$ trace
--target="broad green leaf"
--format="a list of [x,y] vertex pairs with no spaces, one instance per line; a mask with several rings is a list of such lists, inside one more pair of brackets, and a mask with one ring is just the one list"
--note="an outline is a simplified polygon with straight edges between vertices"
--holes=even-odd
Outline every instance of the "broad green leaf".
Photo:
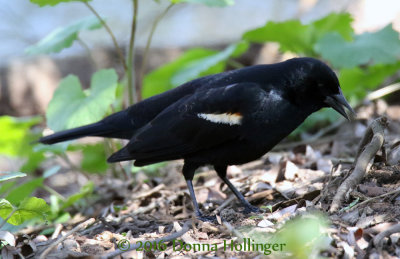
[[75,194],[70,196],[62,205],[61,209],[63,210],[78,201],[92,193],[94,189],[94,185],[93,182],[88,182],[87,184],[83,186],[79,192]]
[[157,163],[141,167],[137,167],[133,166],[131,167],[131,171],[132,173],[145,172],[146,174],[150,174],[155,173],[161,168],[166,166],[167,163],[165,162],[159,162],[161,163]]
[[[24,199],[18,207],[16,211],[15,211],[7,222],[8,223],[14,225],[20,225],[26,221],[37,217],[41,217],[45,218],[50,209],[47,203],[42,199],[34,197]],[[0,216],[4,219],[8,217],[14,208],[11,203],[6,200],[2,199],[0,202]]]
[[43,173],[43,177],[37,177],[31,180],[21,184],[19,186],[15,187],[10,191],[6,197],[6,199],[12,203],[13,204],[17,204],[21,201],[28,197],[38,188],[43,186],[43,181],[47,178],[53,175],[59,171],[61,167],[57,165],[52,167],[48,169]]
[[142,93],[143,97],[147,98],[152,96],[166,91],[171,89],[176,86],[172,84],[171,80],[175,73],[177,73],[181,68],[186,66],[193,61],[201,59],[212,55],[217,53],[217,51],[207,49],[198,48],[194,49],[191,49],[187,51],[174,61],[162,66],[151,72],[144,77]]
[[77,40],[79,32],[86,30],[92,30],[97,29],[102,27],[101,22],[95,16],[91,16],[78,21],[71,24],[65,27],[58,28],[52,32],[43,39],[34,45],[31,46],[26,49],[25,52],[32,55],[41,54],[56,53],[62,50],[71,46],[75,40]]
[[103,173],[107,170],[108,166],[107,162],[106,161],[106,155],[105,150],[104,143],[97,143],[99,144],[89,145],[84,145],[82,149],[83,154],[83,158],[81,164],[81,168],[85,171],[92,173]]
[[236,2],[233,0],[171,0],[171,2],[175,4],[182,3],[192,3],[201,4],[212,7],[223,7],[232,5]]
[[54,220],[52,221],[56,224],[61,223],[65,223],[71,219],[72,218],[70,214],[67,212],[65,213],[63,213],[58,217]]
[[60,3],[67,2],[88,2],[92,0],[30,0],[30,2],[31,2],[38,5],[42,7],[43,6],[47,5],[54,6]]
[[368,90],[374,90],[379,86],[389,77],[396,73],[400,68],[400,60],[396,64],[379,64],[363,68],[360,67],[346,68],[341,69],[339,73],[339,80],[343,91],[348,97],[350,101],[353,100],[358,101],[363,98],[368,94]]
[[40,116],[28,118],[17,118],[9,116],[0,116],[0,154],[1,154],[13,157],[18,157],[24,159],[24,165],[18,170],[27,172],[34,170],[40,162],[44,160],[44,156],[42,152],[37,152],[33,151],[33,145],[30,143],[38,139],[38,134],[35,134],[29,129],[33,126],[41,122],[42,120]]
[[[41,162],[45,160],[45,156],[44,156],[43,152],[36,152],[32,151],[32,147],[30,147],[30,149],[31,153],[27,156],[27,159],[24,164],[20,169],[22,171],[30,172],[36,169]],[[36,137],[35,140],[36,140],[40,137]],[[28,142],[31,143],[31,142],[32,141]]]
[[39,177],[24,183],[12,189],[6,197],[7,200],[9,201],[13,204],[17,204],[32,194],[32,192],[43,185],[44,178],[43,177]]
[[25,177],[26,175],[25,173],[17,172],[0,172],[0,182],[3,181],[20,177]]
[[7,192],[12,189],[15,185],[16,183],[15,179],[14,181],[9,181],[5,182],[0,185],[0,196],[4,196],[6,192]]
[[0,216],[1,218],[6,219],[14,209],[13,205],[7,200],[5,199],[0,199]]
[[326,219],[319,215],[305,215],[302,217],[298,217],[286,222],[278,232],[274,234],[271,243],[284,243],[285,245],[284,250],[293,254],[299,259],[304,259],[316,257],[312,255],[318,254],[322,250],[329,248],[329,240],[326,232],[328,228],[328,223]]
[[243,35],[243,39],[249,40],[249,41],[261,43],[268,42],[278,42],[282,51],[291,51],[297,53],[306,53],[310,51],[311,47],[311,42],[309,42],[309,37],[307,37],[307,25],[303,25],[300,21],[296,20],[292,20],[284,22],[274,22],[270,21],[264,26],[247,32]]
[[270,42],[270,41],[279,43],[282,51],[290,51],[296,53],[311,55],[314,55],[314,50],[313,48],[314,44],[328,32],[336,32],[347,39],[351,39],[352,31],[351,22],[352,20],[350,15],[346,13],[340,14],[333,13],[323,18],[315,21],[309,24],[303,24],[298,20],[291,20],[283,22],[268,22],[265,26],[246,32],[243,36],[244,39],[254,42]]
[[294,137],[299,136],[300,133],[310,130],[310,129],[321,128],[334,122],[338,120],[341,116],[341,115],[331,108],[327,108],[316,112],[307,117],[305,121],[290,134],[291,137]]
[[352,40],[353,36],[353,29],[351,25],[353,19],[349,13],[331,13],[331,14],[321,19],[315,21],[310,24],[309,25],[312,37],[313,37],[312,42],[314,44],[324,36],[328,32],[336,32],[342,36],[342,37],[348,41]]
[[40,117],[24,118],[17,118],[9,116],[0,116],[0,154],[11,156],[25,156],[29,155],[32,151],[31,145],[28,143],[33,140],[32,135],[30,132],[31,127],[37,124],[41,121]]
[[336,33],[330,33],[326,35],[316,44],[315,49],[323,58],[331,62],[333,66],[340,68],[350,68],[361,65],[374,64],[393,64],[399,60],[400,56],[400,44],[399,33],[393,30],[391,24],[381,30],[373,33],[366,32],[360,35],[356,35],[354,41],[348,42],[340,35]]
[[46,116],[48,125],[53,131],[58,131],[79,126],[97,121],[104,117],[115,99],[115,95],[118,77],[116,73],[112,68],[107,70],[100,70],[93,75],[91,84],[90,91],[83,91],[80,83],[77,77],[71,75],[63,79],[56,90],[47,110]]
[[243,41],[238,43],[230,45],[222,51],[218,52],[213,55],[196,60],[192,61],[174,74],[171,81],[173,85],[179,85],[203,75],[203,73],[211,68],[216,66],[222,62],[226,61],[229,57],[236,57],[243,53],[248,49],[249,45],[247,42]]

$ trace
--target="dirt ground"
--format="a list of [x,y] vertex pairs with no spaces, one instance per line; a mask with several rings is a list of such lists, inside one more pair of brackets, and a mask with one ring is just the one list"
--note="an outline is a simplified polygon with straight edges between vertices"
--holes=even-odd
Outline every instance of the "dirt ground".
[[[326,224],[323,235],[326,241],[312,255],[333,258],[396,258],[400,257],[399,223],[400,219],[400,106],[388,106],[382,101],[359,108],[357,120],[352,122],[339,121],[300,142],[285,142],[259,160],[240,166],[229,166],[228,176],[249,201],[262,209],[262,213],[242,214],[240,204],[211,168],[203,167],[196,175],[194,183],[197,198],[203,212],[210,215],[217,215],[217,223],[201,222],[194,217],[191,202],[181,171],[182,161],[171,162],[154,173],[139,172],[123,180],[107,177],[94,176],[96,197],[90,206],[79,212],[70,213],[76,216],[67,223],[28,228],[18,234],[17,246],[25,258],[169,258],[173,257],[186,258],[262,258],[266,256],[274,258],[290,257],[305,258],[311,255],[296,254],[288,245],[273,241],[274,235],[279,235],[291,220],[302,218],[324,218]],[[365,163],[367,173],[355,187],[345,190],[343,199],[336,210],[332,210],[334,197],[343,181],[358,170],[367,145],[375,140],[375,135],[367,137],[363,147],[359,150],[361,140],[366,134],[368,126],[377,118],[385,114],[388,120],[384,133],[384,144],[373,157],[372,163]],[[271,244],[268,250],[253,247],[258,242],[254,237],[253,233],[262,233],[265,238],[260,242]],[[56,229],[51,233],[39,235],[44,229]],[[301,229],[295,235],[302,236]],[[309,228],[304,227],[302,231],[307,232]]]

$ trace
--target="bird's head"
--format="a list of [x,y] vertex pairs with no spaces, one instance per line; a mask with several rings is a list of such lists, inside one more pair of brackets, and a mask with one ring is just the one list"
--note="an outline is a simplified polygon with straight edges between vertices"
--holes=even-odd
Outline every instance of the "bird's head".
[[304,101],[313,103],[317,109],[325,107],[331,107],[344,117],[349,120],[349,117],[345,110],[345,108],[351,113],[350,118],[355,117],[355,113],[354,111],[345,98],[340,87],[339,81],[336,75],[332,69],[324,63],[316,59],[310,58],[297,58],[288,61],[293,62],[296,69],[293,80],[301,82],[302,87],[299,87],[297,83],[295,94],[297,95],[296,99],[300,98]]

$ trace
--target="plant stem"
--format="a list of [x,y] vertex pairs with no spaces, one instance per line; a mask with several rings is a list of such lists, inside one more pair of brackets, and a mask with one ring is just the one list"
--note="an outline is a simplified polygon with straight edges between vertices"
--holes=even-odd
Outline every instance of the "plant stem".
[[19,208],[14,208],[11,213],[7,216],[7,218],[3,220],[3,221],[0,225],[0,230],[12,216],[18,209]]
[[55,190],[52,188],[46,185],[43,185],[42,188],[51,194],[57,197],[64,202],[67,200],[67,199]]
[[132,20],[131,31],[129,47],[128,53],[127,72],[126,70],[127,76],[127,81],[128,81],[127,85],[128,95],[128,106],[132,105],[136,100],[135,101],[136,94],[134,94],[135,85],[133,79],[134,74],[133,67],[133,58],[134,60],[133,54],[135,39],[135,35],[137,22],[138,4],[138,0],[133,0],[133,16]]
[[147,66],[148,56],[151,43],[154,33],[159,23],[164,17],[168,12],[174,5],[172,2],[154,21],[152,25],[150,33],[146,43],[145,51],[144,51],[142,63],[139,75],[140,88],[141,87],[143,86],[143,81],[145,70]]
[[111,37],[116,50],[120,60],[122,64],[125,71],[127,70],[127,65],[121,49],[118,44],[115,36],[105,21],[91,5],[87,2],[83,2],[90,10],[99,20],[108,33]]
[[89,60],[95,70],[97,67],[96,63],[94,59],[91,51],[88,45],[79,37],[77,37],[77,40],[79,43],[83,48],[87,54],[89,58]]
[[239,69],[244,67],[246,66],[238,62],[233,59],[229,58],[227,62],[228,64],[229,65],[236,69]]

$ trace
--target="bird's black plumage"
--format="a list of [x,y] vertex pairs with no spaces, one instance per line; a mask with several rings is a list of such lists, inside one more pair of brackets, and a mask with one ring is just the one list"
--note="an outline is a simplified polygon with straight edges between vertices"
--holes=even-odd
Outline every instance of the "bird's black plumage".
[[192,181],[194,172],[198,167],[208,164],[213,165],[218,174],[250,211],[254,209],[233,186],[226,177],[226,169],[228,165],[242,164],[257,159],[267,152],[297,127],[312,113],[324,107],[331,107],[347,118],[344,107],[353,112],[350,106],[343,97],[336,75],[329,67],[320,61],[312,58],[295,58],[277,64],[253,66],[196,79],[171,90],[138,103],[123,111],[113,114],[98,122],[93,124],[60,132],[41,138],[39,142],[50,144],[86,136],[96,136],[129,139],[128,144],[109,158],[108,162],[134,160],[135,165],[140,166],[168,160],[184,159],[183,173],[187,182],[197,216],[202,218],[193,192]]

